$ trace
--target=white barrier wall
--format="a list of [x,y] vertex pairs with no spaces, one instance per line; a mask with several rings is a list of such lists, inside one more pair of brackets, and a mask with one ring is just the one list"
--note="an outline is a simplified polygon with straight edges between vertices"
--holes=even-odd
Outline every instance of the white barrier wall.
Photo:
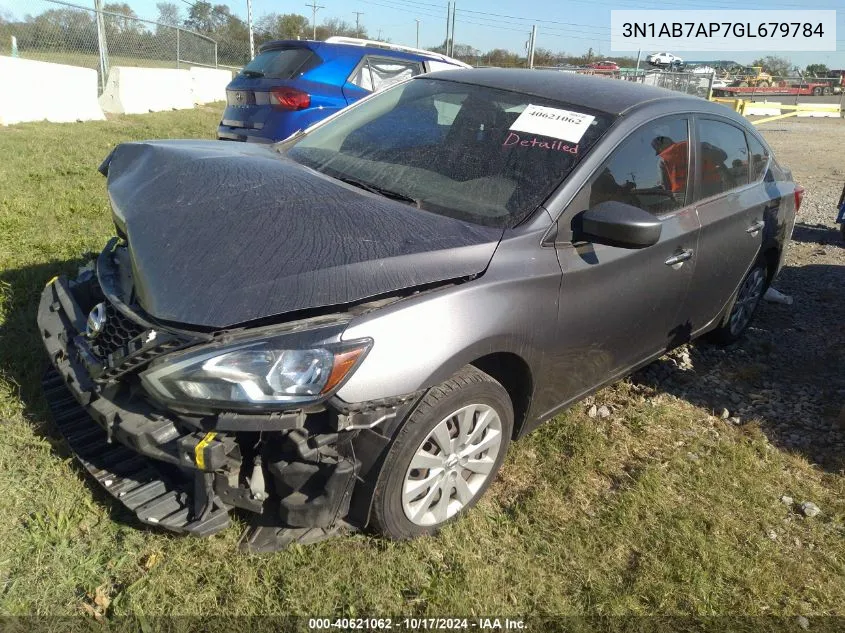
[[232,72],[227,70],[198,67],[190,67],[192,99],[195,104],[203,104],[218,101],[222,101],[226,99],[225,88],[232,79]]
[[194,105],[190,71],[185,69],[168,69],[113,66],[110,70],[104,91],[99,100],[100,105],[105,112],[134,114],[177,109],[191,109]]
[[835,106],[828,108],[819,108],[815,110],[805,111],[799,111],[797,114],[798,117],[806,117],[829,118],[839,118],[842,116],[841,112],[833,108],[839,106]]
[[31,121],[69,122],[91,120],[101,120],[105,118],[97,100],[97,70],[86,68],[1,56],[0,57],[0,125]]

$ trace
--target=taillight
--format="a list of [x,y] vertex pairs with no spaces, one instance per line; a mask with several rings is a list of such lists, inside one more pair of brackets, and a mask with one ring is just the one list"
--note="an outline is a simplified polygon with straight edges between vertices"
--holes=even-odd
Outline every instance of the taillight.
[[797,214],[800,208],[800,207],[803,200],[805,189],[799,185],[796,185],[794,192],[795,208]]
[[310,94],[290,87],[273,88],[270,92],[270,103],[277,108],[287,110],[301,110],[310,107]]

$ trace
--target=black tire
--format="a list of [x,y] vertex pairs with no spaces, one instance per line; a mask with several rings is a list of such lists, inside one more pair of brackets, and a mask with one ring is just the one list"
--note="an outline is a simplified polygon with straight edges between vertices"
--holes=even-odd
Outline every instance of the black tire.
[[769,87],[769,82],[764,80],[760,80],[762,81],[758,82],[757,87],[761,88],[765,88]]
[[843,240],[845,240],[845,223],[844,223],[840,225],[840,233]]
[[[502,385],[485,373],[472,366],[466,366],[448,380],[429,390],[415,410],[401,428],[390,446],[378,476],[374,492],[370,524],[375,531],[394,539],[402,540],[435,533],[445,525],[459,518],[475,505],[495,478],[506,454],[513,428],[513,407],[507,392]],[[429,525],[421,525],[410,520],[403,508],[403,487],[410,472],[411,461],[437,426],[462,408],[472,404],[485,405],[492,408],[498,416],[501,426],[501,441],[491,469],[469,503],[444,521]],[[439,498],[443,492],[439,492],[435,498]]]
[[[711,342],[724,345],[735,342],[741,338],[751,323],[768,287],[768,270],[765,260],[761,259],[757,260],[744,278],[737,291],[732,298],[718,326],[706,335]],[[753,305],[747,302],[741,306],[738,301],[750,282],[759,278],[762,282]],[[740,321],[733,319],[738,309],[745,309],[747,312]]]
[[823,91],[821,87],[817,86],[813,88],[812,93],[815,96],[819,96],[821,95]]
[[827,86],[823,88],[823,95],[827,96],[831,94],[831,88],[828,86]]

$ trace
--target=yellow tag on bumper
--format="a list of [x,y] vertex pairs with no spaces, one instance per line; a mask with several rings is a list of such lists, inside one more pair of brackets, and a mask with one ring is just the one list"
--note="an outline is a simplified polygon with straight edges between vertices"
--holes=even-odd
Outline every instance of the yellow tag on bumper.
[[197,466],[201,469],[205,469],[204,450],[218,434],[215,432],[208,432],[198,443],[195,448],[195,459]]

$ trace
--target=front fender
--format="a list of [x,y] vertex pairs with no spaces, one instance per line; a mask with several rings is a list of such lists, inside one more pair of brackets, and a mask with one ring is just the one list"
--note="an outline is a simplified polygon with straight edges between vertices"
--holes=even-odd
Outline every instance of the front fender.
[[536,235],[525,239],[503,240],[487,271],[480,278],[409,297],[354,319],[342,336],[343,340],[366,336],[373,339],[374,344],[366,359],[337,393],[345,402],[360,402],[403,395],[431,387],[445,380],[463,366],[488,354],[505,352],[515,354],[526,363],[534,376],[541,376],[544,351],[554,343],[561,272],[554,250],[540,247]]

